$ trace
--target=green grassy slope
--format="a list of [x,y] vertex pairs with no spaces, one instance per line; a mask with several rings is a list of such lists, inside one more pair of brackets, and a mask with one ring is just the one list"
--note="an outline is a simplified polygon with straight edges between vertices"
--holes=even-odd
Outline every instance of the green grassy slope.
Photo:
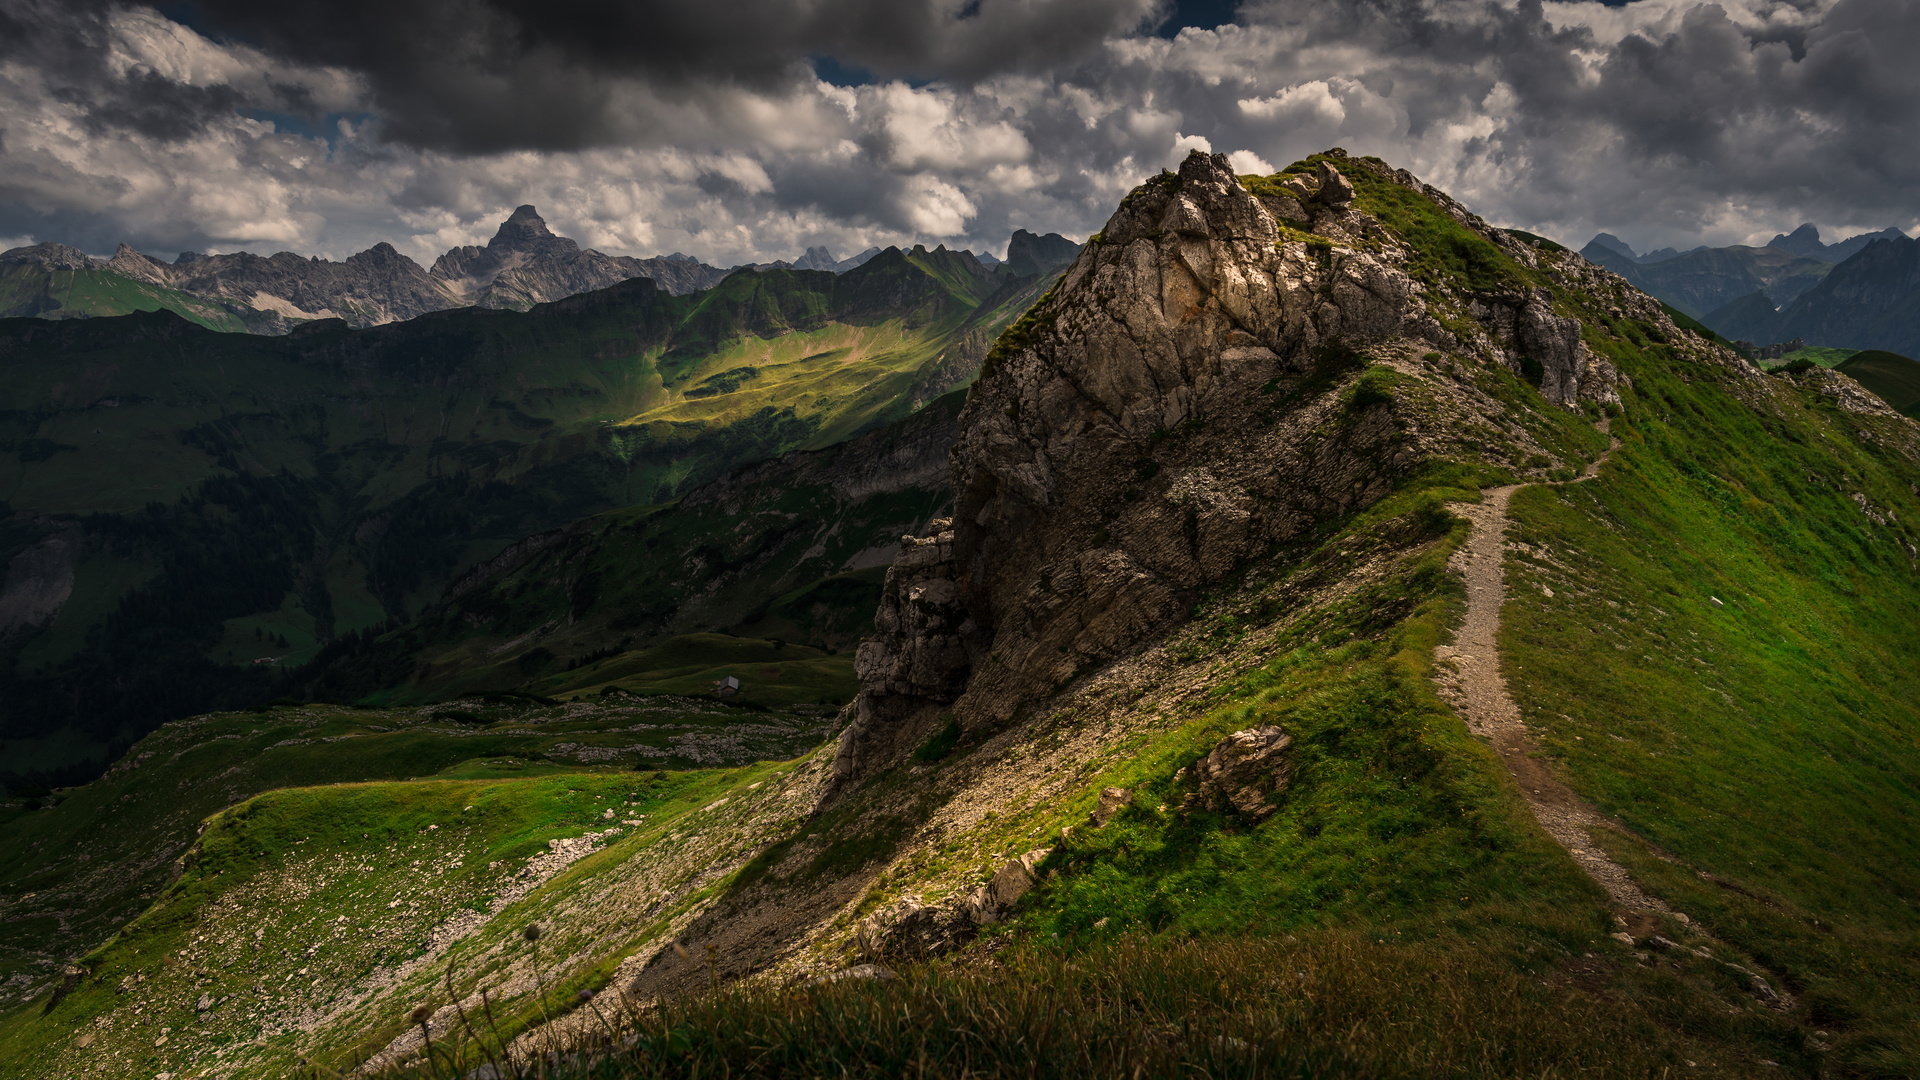
[[165,725],[141,741],[103,779],[44,798],[7,804],[0,825],[0,984],[8,988],[0,1009],[14,1010],[46,984],[65,960],[116,934],[164,892],[205,817],[270,790],[451,776],[493,782],[562,774],[613,778],[632,770],[683,769],[793,756],[819,743],[827,709],[746,710],[714,700],[708,686],[696,697],[612,695],[556,706],[504,695],[457,699],[429,709],[351,709],[319,705],[211,715]]
[[34,261],[0,264],[0,318],[33,317],[44,319],[71,319],[112,317],[138,312],[168,311],[207,329],[223,332],[246,332],[287,322],[279,317],[126,278],[107,270],[50,269]]
[[7,378],[0,392],[1,561],[10,562],[79,524],[81,541],[57,617],[0,631],[0,740],[13,775],[80,775],[164,718],[260,699],[273,675],[258,657],[298,665],[349,632],[403,622],[434,601],[448,581],[526,536],[614,508],[668,502],[744,463],[831,443],[904,416],[924,398],[927,382],[964,382],[971,370],[953,370],[947,340],[959,330],[992,332],[968,319],[1004,283],[967,272],[948,251],[888,254],[845,276],[801,271],[737,274],[707,293],[673,298],[642,280],[523,312],[457,311],[361,331],[320,323],[282,339],[207,333],[164,312],[51,324],[37,319],[0,322]]
[[1851,1062],[1866,1070],[1920,1059],[1910,1033],[1920,1029],[1920,851],[1911,822],[1920,821],[1920,759],[1916,759],[1920,606],[1913,561],[1916,468],[1858,416],[1788,394],[1757,410],[1717,386],[1689,382],[1646,364],[1634,372],[1637,399],[1621,432],[1625,445],[1602,483],[1565,491],[1529,490],[1514,500],[1517,538],[1527,545],[1509,620],[1510,677],[1528,720],[1576,784],[1641,837],[1707,876],[1677,875],[1642,857],[1641,863],[1714,930],[1785,973],[1820,1023],[1851,1030],[1843,1041]]

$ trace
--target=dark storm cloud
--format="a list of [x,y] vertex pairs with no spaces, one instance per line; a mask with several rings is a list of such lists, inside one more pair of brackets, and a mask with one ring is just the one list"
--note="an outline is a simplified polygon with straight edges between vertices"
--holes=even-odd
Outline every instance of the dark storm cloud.
[[39,74],[52,98],[77,110],[88,131],[100,136],[126,131],[164,141],[177,141],[199,133],[211,124],[229,121],[242,108],[269,109],[289,114],[314,115],[312,95],[306,88],[277,82],[264,72],[244,87],[229,82],[193,83],[137,65],[116,65],[113,55],[112,5],[94,0],[61,3],[44,0],[7,0],[0,14],[0,58],[31,68]]
[[[751,0],[729,5],[510,0],[299,0],[273,5],[211,0],[189,9],[191,29],[142,7],[0,0],[0,237],[147,239],[165,252],[201,245],[346,253],[388,239],[417,257],[485,238],[512,206],[534,201],[557,229],[618,254],[685,250],[724,262],[791,257],[813,242],[845,250],[917,239],[998,249],[1013,227],[1086,235],[1132,185],[1195,146],[1230,153],[1249,171],[1338,144],[1412,169],[1493,219],[1578,243],[1603,228],[1644,246],[1760,240],[1809,219],[1830,230],[1912,226],[1920,215],[1920,5],[1876,0],[1640,0],[1622,7],[1536,0],[1288,0],[1170,4],[1153,0]],[[867,76],[817,82],[813,68]]]
[[525,148],[555,150],[672,137],[646,107],[649,101],[698,105],[715,90],[736,88],[776,95],[811,77],[804,60],[819,55],[878,76],[966,83],[995,74],[1048,69],[1086,56],[1109,37],[1160,22],[1162,0],[735,0],[717,5],[670,0],[290,0],[265,5],[249,0],[205,0],[196,7],[202,29],[233,36],[309,64],[341,66],[365,74],[388,121],[388,138],[415,145],[470,153]]

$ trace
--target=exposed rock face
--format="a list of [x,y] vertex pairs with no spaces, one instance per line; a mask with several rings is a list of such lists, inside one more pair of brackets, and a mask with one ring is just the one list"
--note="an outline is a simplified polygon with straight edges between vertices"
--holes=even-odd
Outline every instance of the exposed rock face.
[[1477,298],[1469,310],[1492,325],[1497,339],[1507,344],[1508,366],[1517,374],[1526,374],[1529,362],[1539,365],[1540,394],[1556,404],[1570,405],[1585,400],[1618,404],[1618,371],[1609,363],[1594,356],[1582,340],[1582,324],[1576,319],[1554,315],[1550,291],[1538,288],[1528,295],[1488,294]]
[[412,260],[384,242],[338,263],[282,251],[268,258],[244,252],[219,255],[184,254],[176,264],[163,264],[122,244],[105,267],[123,276],[203,297],[229,300],[294,319],[341,318],[359,327],[408,319],[433,311],[462,306],[461,296],[433,279]]
[[971,665],[964,638],[974,631],[959,597],[959,584],[953,579],[953,535],[948,518],[931,522],[932,535],[924,538],[902,537],[901,550],[888,572],[875,622],[876,637],[859,645],[855,667],[863,688],[855,701],[855,722],[844,732],[834,762],[834,779],[843,780],[863,772],[863,766],[895,756],[917,737],[923,737],[928,724],[902,725],[903,720],[925,706],[952,702],[962,690]]
[[947,952],[970,939],[981,926],[993,925],[1003,919],[1038,882],[1038,868],[1053,849],[1041,847],[1001,864],[987,883],[962,896],[937,904],[926,904],[918,895],[908,895],[865,918],[854,933],[855,945],[870,958],[918,958]]
[[1270,726],[1233,732],[1218,743],[1191,771],[1198,790],[1188,797],[1188,805],[1199,805],[1214,811],[1231,809],[1255,820],[1262,820],[1278,808],[1277,797],[1291,777],[1291,763],[1287,753],[1293,740],[1279,728]]
[[[1227,574],[1237,561],[1325,516],[1365,504],[1386,491],[1396,463],[1394,424],[1385,415],[1309,460],[1286,437],[1272,438],[1272,394],[1304,377],[1325,345],[1360,346],[1394,337],[1422,310],[1410,278],[1385,259],[1355,250],[1324,259],[1301,241],[1283,242],[1272,212],[1238,183],[1224,159],[1195,154],[1180,171],[1136,190],[1056,287],[1052,326],[983,375],[970,396],[954,455],[956,501],[955,560],[974,630],[965,635],[976,665],[960,714],[964,723],[990,725],[1008,718],[1022,698],[1037,697],[1177,620],[1188,591]],[[1316,201],[1326,179],[1310,194],[1315,232],[1345,239],[1368,227],[1369,219]]]
[[45,242],[30,246],[10,249],[0,254],[0,263],[17,262],[30,262],[42,264],[49,269],[64,270],[81,270],[97,268],[102,264],[78,249],[59,243]]
[[[1136,189],[1062,276],[1051,297],[1002,340],[969,394],[952,457],[955,509],[952,530],[905,553],[859,665],[863,686],[835,768],[842,782],[865,774],[922,739],[948,711],[968,730],[993,729],[1181,623],[1199,591],[1324,521],[1371,505],[1421,462],[1450,452],[1447,412],[1474,424],[1500,407],[1468,395],[1405,413],[1399,401],[1345,391],[1369,361],[1391,367],[1440,349],[1519,370],[1538,360],[1542,392],[1550,401],[1617,400],[1615,372],[1584,346],[1580,322],[1554,313],[1548,292],[1464,298],[1438,285],[1434,295],[1401,268],[1419,255],[1356,204],[1356,191],[1333,151],[1309,174],[1293,174],[1253,195],[1221,157],[1195,153],[1181,167]],[[1527,267],[1539,269],[1537,252],[1404,173],[1356,162],[1382,180],[1410,188]],[[1478,316],[1463,341],[1428,308],[1443,297],[1449,317]]]

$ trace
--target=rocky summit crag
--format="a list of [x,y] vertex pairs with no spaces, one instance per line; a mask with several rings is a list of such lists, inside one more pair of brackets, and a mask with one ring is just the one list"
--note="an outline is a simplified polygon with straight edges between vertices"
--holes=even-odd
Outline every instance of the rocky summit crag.
[[[1494,288],[1464,296],[1408,273],[1414,253],[1354,203],[1353,187],[1329,160],[1258,196],[1240,183],[1222,158],[1193,154],[1179,169],[1133,192],[1050,294],[1004,337],[969,397],[953,459],[956,514],[950,531],[909,544],[890,579],[873,640],[861,647],[864,689],[835,769],[856,777],[927,734],[933,716],[949,706],[967,727],[988,728],[1164,631],[1203,589],[1251,558],[1378,500],[1414,469],[1456,451],[1499,404],[1452,386],[1427,401],[1358,408],[1333,371],[1383,363],[1377,382],[1438,349],[1534,376],[1545,399],[1563,406],[1618,403],[1619,372],[1585,345],[1579,320],[1555,314],[1548,289]],[[1447,205],[1478,234],[1522,261],[1537,262],[1534,248]],[[1524,432],[1511,430],[1519,467],[1539,451]],[[1407,173],[1383,173],[1389,183],[1414,186]],[[1639,299],[1639,315],[1654,318],[1658,309]]]

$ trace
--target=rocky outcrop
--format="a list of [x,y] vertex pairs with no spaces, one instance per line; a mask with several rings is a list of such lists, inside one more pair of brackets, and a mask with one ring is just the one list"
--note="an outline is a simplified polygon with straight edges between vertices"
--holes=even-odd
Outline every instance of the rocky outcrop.
[[900,551],[889,570],[874,623],[876,635],[860,644],[854,667],[862,687],[854,703],[854,722],[843,732],[832,772],[837,783],[861,774],[873,764],[899,755],[931,725],[903,723],[912,715],[957,699],[972,665],[964,641],[974,630],[960,601],[958,582],[954,579],[953,538],[950,518],[930,522],[933,535],[922,538],[902,536]]
[[[1371,505],[1421,462],[1482,445],[1467,429],[1500,406],[1425,381],[1423,406],[1353,385],[1369,364],[1409,372],[1444,350],[1471,364],[1503,364],[1534,379],[1552,403],[1618,402],[1619,374],[1585,345],[1581,321],[1557,312],[1546,288],[1471,295],[1363,208],[1348,168],[1414,191],[1531,272],[1571,280],[1602,272],[1574,256],[1548,260],[1524,238],[1496,229],[1407,173],[1331,151],[1305,170],[1243,186],[1223,157],[1200,154],[1134,190],[1065,272],[1053,292],[1001,338],[970,393],[951,457],[956,508],[951,532],[906,548],[860,666],[863,687],[835,766],[842,783],[884,766],[951,714],[969,732],[992,729],[1022,715],[1182,622],[1199,592],[1320,524]],[[1240,784],[1206,799],[1250,808],[1285,779]]]
[[[1039,697],[1177,620],[1189,591],[1221,577],[1255,550],[1384,493],[1396,468],[1394,424],[1386,415],[1348,427],[1311,459],[1299,454],[1292,434],[1274,427],[1273,399],[1335,353],[1396,337],[1422,309],[1412,280],[1387,259],[1352,247],[1323,252],[1283,236],[1272,212],[1240,185],[1223,159],[1194,154],[1180,169],[1136,190],[1064,276],[1037,332],[990,364],[971,394],[954,454],[956,571],[975,630],[966,637],[977,665],[960,714],[964,723],[990,725],[1010,717],[1022,699]],[[1349,241],[1371,227],[1370,218],[1318,200],[1319,190],[1340,188],[1322,177],[1301,206],[1317,234]],[[1309,423],[1312,405],[1285,419]]]
[[854,945],[860,953],[872,959],[912,959],[938,955],[964,944],[982,927],[1002,921],[1039,881],[1039,866],[1052,851],[1041,847],[1002,864],[986,883],[958,897],[936,904],[928,904],[917,895],[909,894],[864,918],[854,932]]
[[1537,379],[1542,396],[1555,404],[1574,405],[1583,400],[1619,404],[1619,374],[1612,364],[1593,355],[1582,339],[1583,325],[1576,319],[1554,314],[1551,291],[1541,287],[1524,295],[1491,293],[1474,298],[1469,311],[1489,326],[1494,338],[1504,348],[1506,363],[1515,374]]
[[1177,777],[1196,786],[1186,798],[1182,808],[1190,809],[1198,807],[1217,812],[1231,810],[1258,822],[1278,809],[1278,797],[1291,777],[1291,762],[1287,752],[1293,743],[1291,737],[1275,726],[1239,730],[1223,738],[1206,756]]
[[897,570],[860,667],[863,689],[835,767],[842,776],[860,775],[934,726],[926,713],[949,707],[969,729],[993,726],[1179,621],[1194,590],[1223,577],[1240,561],[1325,519],[1369,504],[1416,460],[1388,408],[1355,413],[1328,393],[1278,409],[1312,374],[1352,370],[1353,350],[1393,340],[1426,324],[1418,288],[1389,253],[1362,249],[1357,239],[1380,233],[1378,222],[1351,208],[1352,186],[1329,164],[1284,208],[1331,242],[1325,249],[1288,237],[1269,206],[1242,187],[1224,158],[1195,153],[1180,168],[1137,189],[1066,272],[1050,299],[1007,335],[971,392],[952,457],[957,510],[951,535]]

